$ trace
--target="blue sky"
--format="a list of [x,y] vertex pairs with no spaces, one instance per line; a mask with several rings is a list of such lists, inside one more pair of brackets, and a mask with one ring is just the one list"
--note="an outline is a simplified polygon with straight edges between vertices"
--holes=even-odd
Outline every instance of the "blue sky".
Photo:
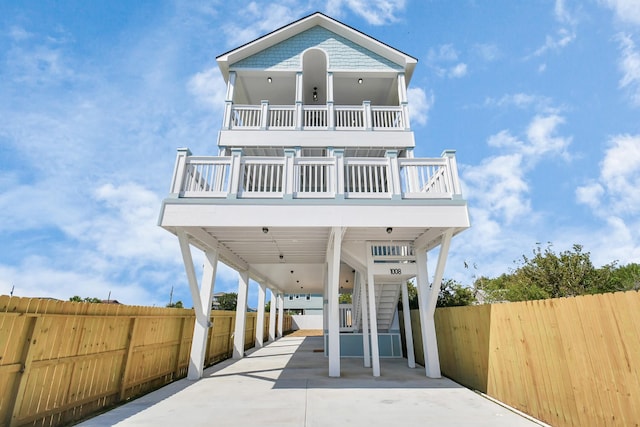
[[[505,273],[522,254],[529,254],[536,244],[551,242],[557,251],[582,243],[596,264],[640,262],[640,3],[636,0],[447,1],[357,0],[235,2],[221,1],[0,1],[0,294],[47,296],[66,299],[74,295],[115,298],[129,304],[165,305],[173,285],[175,298],[191,304],[176,237],[156,226],[161,200],[167,195],[177,147],[187,146],[198,155],[214,155],[217,131],[221,122],[225,86],[214,57],[314,11],[318,10],[420,59],[410,86],[410,106],[419,157],[437,157],[445,149],[456,149],[464,193],[470,205],[472,228],[454,239],[445,275],[471,285],[474,276]],[[234,291],[238,279],[233,271],[220,265],[215,291]],[[250,305],[256,306],[256,284],[250,289]]]

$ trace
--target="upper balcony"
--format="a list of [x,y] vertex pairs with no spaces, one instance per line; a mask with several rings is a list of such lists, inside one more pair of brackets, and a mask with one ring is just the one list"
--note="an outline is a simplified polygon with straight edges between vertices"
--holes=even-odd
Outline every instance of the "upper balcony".
[[429,199],[453,200],[462,198],[454,151],[445,151],[441,158],[398,158],[396,150],[388,150],[386,157],[345,157],[343,148],[332,150],[326,157],[308,157],[296,156],[296,149],[284,149],[284,156],[242,156],[242,149],[231,149],[231,156],[206,157],[192,156],[188,149],[179,149],[171,187],[171,197],[183,198],[236,199],[276,199],[285,200],[308,199],[376,199],[380,200]]
[[372,106],[369,101],[365,101],[360,105],[347,106],[330,104],[321,106],[300,104],[292,105],[270,105],[268,101],[262,101],[261,105],[239,105],[229,104],[224,117],[223,129],[228,130],[344,130],[377,131],[404,131],[410,129],[408,113],[406,107],[400,106]]

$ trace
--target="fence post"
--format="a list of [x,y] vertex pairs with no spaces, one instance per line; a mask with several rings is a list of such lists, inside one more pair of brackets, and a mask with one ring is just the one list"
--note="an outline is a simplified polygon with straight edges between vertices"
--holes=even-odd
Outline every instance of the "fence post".
[[9,403],[9,407],[13,407],[12,411],[8,411],[9,418],[6,424],[12,427],[19,425],[18,418],[22,405],[22,401],[25,391],[33,358],[33,348],[37,342],[40,333],[42,321],[42,317],[38,316],[29,316],[26,322],[27,331],[25,340],[23,344],[20,361],[22,366],[19,372],[19,377],[14,386],[13,394],[10,398]]
[[177,379],[179,377],[180,367],[180,360],[184,339],[184,333],[186,318],[182,316],[179,335],[179,340],[176,353],[176,358],[174,370],[174,379]]
[[131,358],[135,345],[134,339],[137,325],[137,317],[132,317],[130,321],[129,330],[127,337],[126,351],[125,356],[123,360],[120,383],[120,390],[119,399],[120,401],[124,400],[128,381],[129,371],[130,373]]

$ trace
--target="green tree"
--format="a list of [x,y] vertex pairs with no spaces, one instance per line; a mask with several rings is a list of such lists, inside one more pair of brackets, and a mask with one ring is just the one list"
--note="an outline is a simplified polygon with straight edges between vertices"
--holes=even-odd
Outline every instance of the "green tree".
[[611,272],[611,279],[616,289],[623,290],[640,290],[640,264],[633,263],[619,267]]
[[268,313],[270,312],[271,305],[271,301],[268,301],[265,305],[265,312]]
[[173,303],[169,303],[165,306],[168,308],[184,308],[183,304],[184,303],[180,300]]
[[574,244],[571,250],[567,250],[557,254],[548,246],[544,250],[539,246],[535,249],[531,257],[524,255],[512,272],[495,278],[480,277],[475,283],[475,287],[483,292],[487,302],[508,301],[519,301],[572,296],[614,291],[623,289],[620,283],[613,279],[616,268],[615,262],[599,268],[594,267],[591,261],[589,252],[583,252],[582,245]]
[[102,303],[102,300],[98,298],[94,297],[89,297],[81,298],[80,296],[76,295],[74,296],[69,298],[69,301],[74,302],[79,302],[98,303]]
[[443,279],[438,297],[437,307],[442,307],[465,306],[474,304],[476,300],[474,293],[472,290],[451,279]]
[[220,310],[235,311],[237,306],[237,293],[226,293],[219,296],[217,300],[219,305],[218,305],[217,309]]

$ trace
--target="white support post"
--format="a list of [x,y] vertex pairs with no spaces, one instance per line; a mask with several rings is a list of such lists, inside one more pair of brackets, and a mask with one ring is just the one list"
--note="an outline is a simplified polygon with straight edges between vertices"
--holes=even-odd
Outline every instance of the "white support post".
[[328,270],[328,337],[329,377],[340,377],[340,333],[339,310],[339,284],[340,262],[340,255],[342,243],[342,227],[333,227],[331,232],[330,247],[327,252]]
[[280,292],[277,297],[278,301],[277,332],[277,338],[282,338],[283,336],[283,331],[284,305],[284,301],[283,294]]
[[327,91],[326,95],[327,111],[327,124],[329,130],[335,130],[335,122],[334,99],[334,79],[333,72],[327,72]]
[[399,103],[402,111],[404,130],[410,130],[410,124],[407,93],[405,74],[400,72],[397,77],[398,89],[398,93]]
[[360,295],[361,311],[362,323],[363,345],[363,361],[365,367],[370,368],[371,366],[371,355],[370,346],[369,325],[368,306],[367,293],[367,286],[363,279],[362,273],[358,271],[356,274],[356,279],[360,287]]
[[182,189],[182,184],[184,180],[187,158],[192,154],[188,148],[179,148],[177,151],[176,164],[175,162],[174,172],[172,180],[170,192],[173,197],[178,197]]
[[259,348],[263,347],[264,343],[264,331],[265,309],[266,287],[263,283],[259,283],[258,296],[257,318],[256,322],[255,339],[255,347]]
[[294,159],[297,150],[293,148],[284,148],[285,160],[285,164],[283,174],[284,183],[283,186],[284,191],[283,198],[286,200],[290,200],[293,198],[293,194],[297,189],[293,188],[299,178],[295,176],[295,172]]
[[229,191],[228,198],[232,199],[236,199],[238,197],[238,193],[240,193],[240,188],[241,176],[243,173],[241,166],[242,148],[232,148],[231,151],[232,156],[231,163],[230,178]]
[[236,312],[236,317],[234,333],[234,338],[233,359],[241,359],[244,355],[245,327],[246,323],[247,299],[249,276],[249,271],[243,271],[239,273],[238,290]]
[[364,103],[363,104],[364,124],[365,130],[370,131],[373,129],[372,110],[371,107],[371,101],[366,100],[362,102]]
[[371,253],[371,245],[367,243],[368,258],[367,275],[368,279],[367,288],[369,307],[371,338],[372,368],[374,377],[380,377],[380,372],[379,347],[378,339],[377,320],[377,316],[375,298],[375,289],[373,265]]
[[457,163],[455,155],[455,150],[446,150],[442,153],[442,157],[447,159],[448,172],[447,170],[451,187],[450,189],[453,198],[462,198],[462,193],[460,185],[458,172]]
[[205,353],[207,341],[208,329],[210,326],[211,302],[215,281],[218,254],[217,250],[210,252],[205,252],[205,261],[201,288],[199,291],[189,243],[187,235],[184,231],[180,230],[177,233],[193,302],[196,320],[195,322],[187,378],[190,380],[196,380],[201,378],[203,374]]
[[400,199],[402,195],[400,177],[400,172],[398,162],[398,150],[386,150],[386,156],[389,160],[389,172],[391,179],[391,186],[390,190],[392,195],[392,199]]
[[334,149],[333,154],[336,160],[335,171],[335,189],[336,199],[344,199],[345,178],[344,171],[344,149]]
[[402,296],[403,316],[404,323],[405,329],[405,337],[407,354],[408,364],[408,368],[415,368],[415,354],[413,342],[413,334],[412,330],[411,317],[408,294],[408,289],[406,281],[403,281],[401,287]]
[[[432,378],[440,378],[441,376],[435,329],[435,325],[433,317],[433,313],[429,313],[429,298],[431,290],[428,279],[427,262],[427,254],[425,248],[416,249],[416,263],[417,269],[416,284],[418,296],[420,321],[426,376]],[[437,299],[437,291],[436,293],[436,301]]]
[[269,342],[275,341],[276,333],[276,317],[277,304],[276,295],[273,289],[271,289],[270,305],[269,326],[269,336],[268,338]]
[[303,111],[303,76],[302,72],[296,72],[296,83],[295,106],[295,130],[302,130],[304,126]]
[[225,100],[225,107],[223,121],[223,129],[231,129],[232,117],[233,98],[236,76],[236,72],[234,71],[229,72],[229,76],[227,84],[227,90]]
[[261,130],[266,130],[268,126],[269,103],[269,101],[267,100],[261,100],[261,107],[260,126]]

